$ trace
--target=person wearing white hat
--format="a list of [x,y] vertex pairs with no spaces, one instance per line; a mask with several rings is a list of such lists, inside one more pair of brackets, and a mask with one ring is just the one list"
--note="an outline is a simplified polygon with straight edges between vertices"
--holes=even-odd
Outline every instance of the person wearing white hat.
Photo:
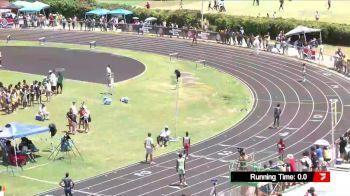
[[167,142],[169,141],[170,134],[171,132],[168,127],[169,126],[165,126],[163,130],[162,130],[160,134],[157,138],[157,140],[158,146],[162,147],[162,146],[166,147],[167,146]]

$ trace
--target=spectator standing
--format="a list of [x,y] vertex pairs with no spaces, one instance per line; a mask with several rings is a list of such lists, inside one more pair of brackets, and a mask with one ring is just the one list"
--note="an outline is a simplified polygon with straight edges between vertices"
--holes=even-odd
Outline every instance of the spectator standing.
[[59,184],[63,189],[64,187],[64,190],[65,196],[70,196],[74,195],[72,193],[72,189],[73,189],[75,185],[73,181],[69,178],[69,174],[68,171],[65,175],[65,179],[64,177]]
[[312,166],[311,164],[312,171],[316,171],[318,167],[318,158],[317,156],[315,147],[311,147],[310,150],[310,157],[312,164]]
[[87,107],[86,105],[84,106],[83,107],[83,116],[84,122],[83,120],[84,124],[84,132],[87,133],[88,133],[88,132],[90,129],[89,124],[91,121],[90,112]]
[[63,17],[62,20],[62,24],[63,30],[65,30],[66,24],[67,21],[65,17]]
[[70,108],[68,114],[67,112],[66,116],[68,120],[69,129],[69,133],[72,133],[74,135],[76,131],[77,122],[76,117],[77,117],[73,112],[72,108]]
[[320,17],[320,15],[318,11],[316,11],[315,16],[316,21],[319,21]]
[[318,168],[321,169],[321,166],[324,160],[323,153],[323,149],[318,145],[316,145],[316,153],[318,161]]
[[322,41],[320,41],[319,50],[319,57],[318,58],[320,61],[322,56],[322,62],[324,59],[324,55],[323,57],[324,51],[324,47]]
[[340,156],[342,159],[345,159],[346,150],[345,149],[347,145],[347,141],[343,138],[345,137],[340,137],[340,140],[338,144],[339,144],[339,148]]
[[148,133],[148,137],[145,139],[144,146],[146,150],[146,156],[145,163],[148,163],[148,156],[150,157],[150,162],[149,162],[150,164],[154,164],[153,159],[153,151],[155,147],[154,142],[153,144],[153,139],[151,137],[151,133]]
[[51,72],[50,76],[51,90],[53,94],[56,94],[57,90],[57,86],[58,80],[54,72]]
[[282,137],[281,139],[280,137],[280,139],[277,144],[278,152],[280,160],[283,160],[283,157],[285,148],[285,144]]
[[282,9],[284,12],[284,0],[280,0],[280,4],[279,11]]
[[63,87],[63,83],[64,77],[62,73],[60,72],[58,72],[57,85],[57,94],[62,94]]
[[71,28],[72,18],[69,17],[67,21],[68,23],[68,29],[70,32]]

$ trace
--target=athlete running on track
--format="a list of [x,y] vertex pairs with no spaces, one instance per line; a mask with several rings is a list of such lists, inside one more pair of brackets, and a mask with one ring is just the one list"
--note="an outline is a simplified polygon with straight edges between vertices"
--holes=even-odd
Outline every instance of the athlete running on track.
[[304,62],[302,65],[302,70],[303,78],[302,82],[306,82],[306,65]]
[[155,146],[153,142],[153,139],[151,137],[151,133],[148,133],[148,137],[145,139],[144,146],[146,150],[146,156],[145,163],[149,163],[148,162],[148,156],[150,156],[150,162],[149,162],[150,164],[154,164],[153,159],[153,150]]
[[192,41],[192,45],[195,43],[197,46],[197,31],[195,27],[194,30],[192,32],[192,36],[193,40]]
[[280,104],[276,104],[278,105],[274,108],[274,119],[273,128],[279,128],[279,122],[281,111]]

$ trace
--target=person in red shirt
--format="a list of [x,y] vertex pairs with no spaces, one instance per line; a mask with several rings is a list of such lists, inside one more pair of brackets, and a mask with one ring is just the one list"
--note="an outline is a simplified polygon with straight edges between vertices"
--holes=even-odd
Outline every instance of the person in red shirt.
[[280,159],[281,160],[283,160],[284,151],[285,147],[285,144],[282,138],[281,137],[277,144],[278,152]]
[[297,172],[297,167],[296,162],[293,155],[292,154],[288,154],[287,157],[288,161],[287,161],[290,167],[290,172]]

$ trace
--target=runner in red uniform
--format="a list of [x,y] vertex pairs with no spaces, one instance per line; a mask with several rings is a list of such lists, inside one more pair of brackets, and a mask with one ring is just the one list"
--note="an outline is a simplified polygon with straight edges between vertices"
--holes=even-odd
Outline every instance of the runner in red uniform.
[[187,132],[186,131],[186,135],[187,136],[183,137],[183,141],[184,153],[186,155],[186,159],[190,158],[189,157],[190,141],[189,133]]

